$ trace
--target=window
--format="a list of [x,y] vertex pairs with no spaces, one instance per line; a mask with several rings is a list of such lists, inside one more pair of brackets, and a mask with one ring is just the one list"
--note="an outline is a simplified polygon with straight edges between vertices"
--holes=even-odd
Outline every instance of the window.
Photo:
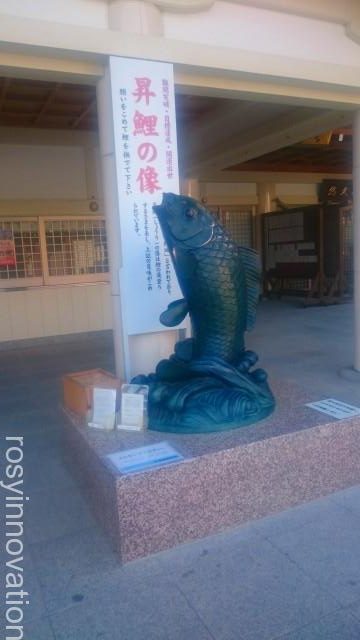
[[40,244],[39,225],[37,219],[22,219],[12,220],[0,219],[0,287],[9,286],[22,285],[25,280],[27,284],[42,284],[42,269]]
[[86,218],[68,219],[53,219],[44,219],[47,269],[48,273],[47,280],[51,282],[58,281],[59,278],[75,281],[81,281],[104,280],[104,275],[109,271],[105,224],[104,220],[99,218],[93,219]]
[[79,217],[65,217],[13,219],[0,219],[0,287],[4,288],[48,284],[59,284],[104,281],[108,280],[109,267],[105,223],[103,218],[96,216],[83,216]]
[[253,218],[251,210],[242,211],[235,207],[224,207],[221,212],[220,217],[222,223],[227,229],[234,241],[239,245],[245,247],[253,248]]
[[221,205],[216,207],[210,205],[210,210],[218,216],[220,222],[226,229],[228,231],[234,242],[241,246],[252,248],[254,245],[254,211],[252,206],[238,205]]

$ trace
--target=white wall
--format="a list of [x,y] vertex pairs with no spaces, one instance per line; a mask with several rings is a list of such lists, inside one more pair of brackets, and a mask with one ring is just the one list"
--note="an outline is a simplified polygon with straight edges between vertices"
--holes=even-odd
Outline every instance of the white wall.
[[288,206],[305,205],[316,204],[318,201],[318,191],[321,180],[317,183],[281,183],[275,184],[275,190],[276,196]]
[[199,182],[199,197],[203,199],[204,202],[210,205],[220,205],[243,204],[250,205],[258,203],[257,202],[256,182],[250,182],[243,183],[239,182],[227,183],[215,182]]
[[83,147],[71,146],[21,145],[0,144],[0,169],[1,173],[0,188],[0,199],[29,199],[33,198],[40,199],[86,199],[87,192],[84,151]]
[[[202,11],[184,12],[168,11],[163,7],[160,15],[165,38],[238,50],[282,56],[289,58],[289,76],[297,71],[291,63],[291,57],[301,60],[331,63],[337,65],[360,66],[359,46],[346,35],[345,24],[347,15],[351,18],[351,12],[347,2],[342,15],[340,11],[331,12],[339,19],[343,18],[344,24],[324,20],[291,15],[291,0],[288,0],[290,13],[262,9],[224,0],[217,0],[211,7]],[[90,37],[96,48],[99,43],[98,31],[107,31],[111,41],[117,32],[109,28],[109,7],[111,0],[0,0],[0,12],[5,16],[42,21],[45,25],[43,30],[39,24],[37,30],[39,38],[46,37],[46,21],[60,27],[70,25],[79,28],[79,39]],[[128,2],[128,19],[121,25],[121,31],[130,30],[131,2]],[[341,4],[340,0],[328,0],[329,4]],[[139,56],[146,57],[145,50],[139,50]],[[264,67],[264,74],[269,71]],[[195,64],[202,61],[194,60]],[[286,7],[286,1],[281,6]],[[354,0],[354,7],[358,1]],[[11,41],[15,34],[11,34]]]
[[44,287],[15,291],[0,291],[0,342],[12,340],[35,338],[109,329],[112,327],[110,285],[102,283],[91,285],[71,285],[52,287]]
[[108,22],[108,8],[106,0],[0,0],[0,12],[10,15],[62,23],[75,24],[100,28],[107,28]]
[[291,196],[297,195],[301,196],[311,196],[316,197],[317,195],[318,183],[276,183],[276,191],[277,195],[282,196],[290,195]]
[[[199,197],[204,198],[206,202],[210,204],[235,205],[254,205],[258,204],[257,185],[256,181],[252,182],[229,182],[225,183],[217,182],[199,182]],[[318,184],[322,181],[319,177],[319,183],[307,183],[287,182],[274,184],[274,194],[290,206],[296,204],[309,204],[317,202]],[[274,209],[276,207],[274,202]]]
[[[97,196],[99,190],[96,150],[89,154],[87,147],[77,145],[33,144],[0,144],[0,217],[32,215],[49,215],[90,214],[87,201],[92,193]],[[2,290],[0,280],[0,342],[11,340],[26,339],[108,329],[112,328],[110,285],[104,283],[76,285],[37,287],[17,291],[9,290]]]
[[251,7],[238,5],[230,2],[218,1],[208,10],[202,12],[178,14],[169,12],[164,14],[164,32],[166,37],[214,46],[220,46],[258,53],[283,56],[289,59],[289,76],[294,71],[290,58],[343,65],[360,66],[360,53],[359,46],[347,37],[343,25]]

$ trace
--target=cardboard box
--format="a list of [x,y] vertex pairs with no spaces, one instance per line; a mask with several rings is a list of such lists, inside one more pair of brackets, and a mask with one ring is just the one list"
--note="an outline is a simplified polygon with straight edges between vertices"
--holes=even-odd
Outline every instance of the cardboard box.
[[79,416],[87,418],[92,409],[93,397],[93,387],[109,389],[121,389],[121,381],[109,372],[101,369],[90,370],[68,374],[63,377],[63,399],[65,408]]

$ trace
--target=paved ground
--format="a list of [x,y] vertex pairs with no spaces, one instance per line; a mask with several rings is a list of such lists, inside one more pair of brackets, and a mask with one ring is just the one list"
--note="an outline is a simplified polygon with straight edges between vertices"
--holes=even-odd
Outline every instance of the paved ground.
[[[229,532],[121,567],[94,521],[78,488],[62,463],[60,442],[62,418],[57,408],[59,397],[59,378],[64,372],[98,366],[112,368],[111,348],[108,339],[65,345],[57,345],[0,353],[0,400],[1,466],[4,470],[5,434],[25,435],[24,460],[26,494],[30,497],[25,516],[24,590],[30,592],[30,605],[26,606],[25,640],[358,640],[360,635],[360,487],[356,487]],[[319,398],[333,396],[360,404],[360,385],[345,382],[338,377],[337,370],[352,363],[351,306],[302,309],[283,303],[264,302],[260,311],[257,331],[249,343],[261,352],[261,363],[274,375],[278,372],[319,390]],[[2,544],[0,586],[3,590],[5,553]],[[1,498],[0,516],[3,523],[4,502]]]

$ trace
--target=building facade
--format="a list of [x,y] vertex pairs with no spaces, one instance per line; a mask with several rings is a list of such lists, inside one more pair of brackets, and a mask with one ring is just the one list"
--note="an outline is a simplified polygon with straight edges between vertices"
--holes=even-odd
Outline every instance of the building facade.
[[[113,147],[107,109],[102,105],[109,97],[104,83],[111,56],[173,63],[178,109],[178,142],[182,191],[203,199],[208,205],[251,216],[273,210],[275,197],[291,205],[317,202],[317,185],[325,178],[352,178],[352,172],[293,172],[234,169],[238,165],[332,129],[349,128],[354,122],[354,247],[360,244],[357,209],[359,200],[360,10],[357,0],[345,0],[341,5],[328,0],[248,0],[40,0],[33,2],[0,0],[0,157],[2,179],[0,185],[0,228],[16,237],[17,264],[3,269],[0,290],[0,342],[114,329],[118,372],[124,376],[124,339],[120,307],[125,304],[118,279],[121,255],[116,218],[120,213],[114,185],[101,149]],[[132,336],[128,346],[132,373],[151,368],[158,359],[170,353],[177,331]],[[355,310],[360,304],[358,293],[358,258],[355,250]],[[65,110],[72,86],[77,93],[74,99],[78,111]],[[360,369],[360,341],[356,339],[355,366]],[[356,313],[356,336],[360,336],[360,313]],[[42,88],[41,101],[36,102],[36,92]]]

